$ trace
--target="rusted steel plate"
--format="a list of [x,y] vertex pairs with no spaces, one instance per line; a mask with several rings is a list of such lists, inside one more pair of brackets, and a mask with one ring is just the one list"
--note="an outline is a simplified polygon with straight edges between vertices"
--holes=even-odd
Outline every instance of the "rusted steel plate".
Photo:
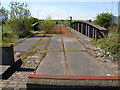
[[89,80],[120,80],[120,76],[69,76],[55,75],[45,75],[35,74],[31,74],[30,73],[29,78],[35,78],[48,79],[69,79],[82,80],[86,80],[84,79]]

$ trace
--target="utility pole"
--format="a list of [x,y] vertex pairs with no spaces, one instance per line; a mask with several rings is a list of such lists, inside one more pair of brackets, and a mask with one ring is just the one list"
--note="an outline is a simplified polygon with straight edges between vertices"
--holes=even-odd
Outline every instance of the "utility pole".
[[72,22],[72,16],[70,16],[70,25]]
[[115,2],[112,2],[111,11],[111,15],[113,12],[113,3]]

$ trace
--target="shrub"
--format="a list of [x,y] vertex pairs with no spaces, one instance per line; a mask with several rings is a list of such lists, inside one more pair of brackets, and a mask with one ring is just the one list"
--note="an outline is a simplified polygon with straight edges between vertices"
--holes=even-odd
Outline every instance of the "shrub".
[[47,32],[45,33],[50,33],[51,31],[55,26],[55,23],[51,18],[49,14],[46,19],[42,22],[41,22],[39,27],[41,31],[42,30],[45,30]]
[[10,27],[14,32],[14,34],[16,34],[20,37],[24,37],[31,34],[30,32],[31,28],[32,28],[30,22],[29,24],[29,19],[15,19],[13,20],[8,20],[6,23],[6,25]]
[[50,33],[52,29],[53,29],[55,25],[54,21],[50,20],[44,20],[44,22],[40,23],[40,30],[45,30],[47,32],[45,33]]

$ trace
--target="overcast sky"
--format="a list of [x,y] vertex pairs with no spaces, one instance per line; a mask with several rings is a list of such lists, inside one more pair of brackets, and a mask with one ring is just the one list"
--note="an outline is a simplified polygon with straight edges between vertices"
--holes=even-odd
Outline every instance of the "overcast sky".
[[[78,20],[84,20],[93,19],[91,20],[95,19],[96,15],[100,13],[107,12],[111,13],[116,16],[118,15],[118,1],[120,0],[96,0],[98,2],[95,2],[95,0],[88,0],[84,0],[84,3],[83,0],[56,0],[58,2],[55,2],[55,0],[42,0],[43,1],[39,0],[18,0],[20,3],[20,1],[23,2],[27,2],[28,4],[28,8],[30,9],[31,13],[32,16],[35,17],[40,18],[38,19],[43,19],[47,17],[49,14],[52,18],[53,19],[65,19],[69,18],[70,15],[71,17],[72,15],[73,19]],[[10,0],[4,0],[4,2],[2,2],[2,6],[6,8],[7,9],[9,9],[8,5],[9,5]],[[50,1],[52,2],[47,2]]]

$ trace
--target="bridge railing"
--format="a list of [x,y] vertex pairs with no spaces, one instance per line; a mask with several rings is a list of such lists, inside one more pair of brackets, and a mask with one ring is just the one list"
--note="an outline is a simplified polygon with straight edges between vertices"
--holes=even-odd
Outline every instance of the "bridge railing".
[[100,26],[94,24],[90,22],[85,21],[87,22],[83,21],[75,21],[77,22],[72,22],[71,25],[72,28],[81,33],[87,36],[96,40],[105,36],[108,34],[108,30],[107,29]]

